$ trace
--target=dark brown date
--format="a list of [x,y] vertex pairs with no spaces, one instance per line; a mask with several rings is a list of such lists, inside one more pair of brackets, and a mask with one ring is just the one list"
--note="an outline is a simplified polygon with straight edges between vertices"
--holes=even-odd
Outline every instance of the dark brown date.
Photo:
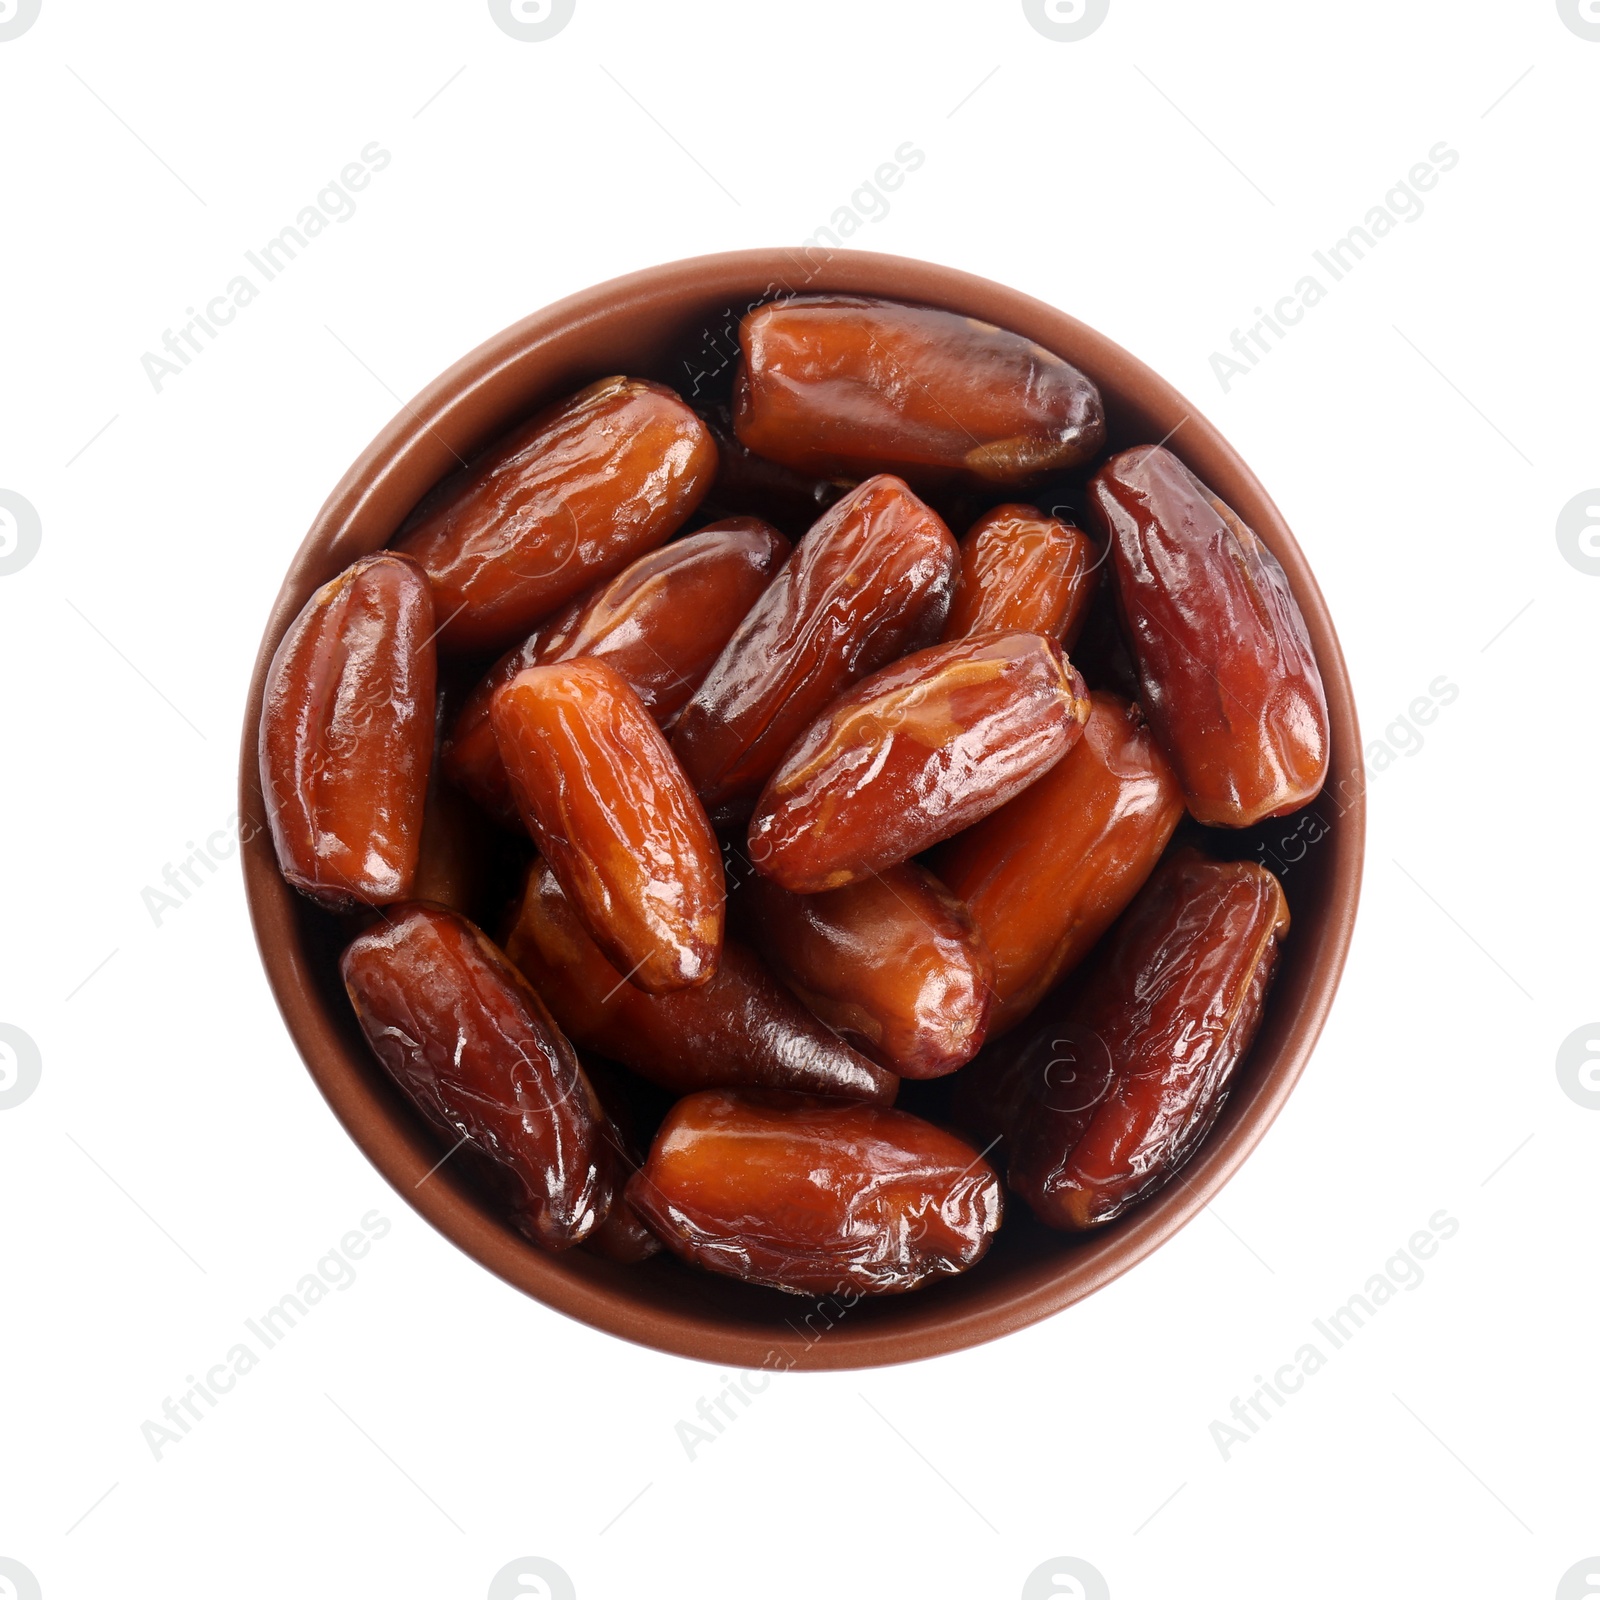
[[580,1045],[619,1062],[650,1081],[680,1093],[720,1085],[753,1085],[890,1104],[898,1088],[898,1078],[859,1054],[803,1007],[753,951],[734,938],[726,939],[717,975],[699,987],[651,997],[633,986],[604,957],[579,921],[547,864],[539,860],[531,867],[514,927],[507,940],[508,953],[549,1004],[566,1033]]
[[1209,1131],[1258,1028],[1289,914],[1281,888],[1272,874],[1252,862],[1214,862],[1187,848],[1168,858],[1124,914],[1065,1018],[1064,1043],[1033,1083],[1016,1127],[1008,1180],[1045,1224],[1078,1231],[1110,1221],[1169,1180]]
[[996,1037],[1015,1025],[1086,956],[1150,875],[1183,815],[1184,801],[1174,773],[1135,707],[1115,696],[1095,690],[1082,739],[1055,768],[1013,800],[943,846],[933,862],[946,883],[965,903],[994,956],[996,1003],[990,1030]]
[[715,972],[722,942],[725,893],[720,849],[699,801],[640,699],[618,673],[601,661],[579,660],[526,669],[495,692],[490,713],[495,735],[522,818],[592,937],[631,985],[654,995],[703,983]]
[[1279,562],[1249,528],[1170,452],[1160,447],[1137,447],[1113,457],[1091,481],[1091,503],[1111,542],[1120,611],[1136,656],[1146,713],[1183,786],[1190,813],[1207,825],[1241,827],[1298,809],[1321,791],[1329,763],[1329,721],[1323,685],[1301,614]]
[[1020,484],[1048,471],[1079,466],[1099,454],[1105,435],[1103,404],[1096,386],[1076,368],[1022,336],[949,311],[868,298],[839,295],[790,299],[758,307],[743,318],[733,403],[736,434],[751,450],[800,472],[853,479],[888,470],[925,486],[960,476],[970,482]]
[[822,517],[754,605],[683,712],[674,730],[673,748],[715,821],[742,816],[797,735],[842,689],[911,648],[933,642],[944,624],[960,554],[943,521],[894,477],[876,477],[860,485]]
[[983,1257],[1001,1220],[1002,1188],[994,1170],[968,1144],[924,1121],[894,1109],[790,1095],[712,1090],[680,1100],[663,1124],[644,1168],[628,1182],[628,1199],[675,1254],[704,1269],[799,1294],[883,1294],[910,1291],[934,1278],[963,1272]]
[[495,691],[528,667],[585,657],[604,661],[629,683],[657,723],[666,724],[694,692],[738,625],[788,556],[789,542],[766,524],[748,516],[716,523],[644,555],[608,582],[574,601],[497,662],[464,703],[442,752],[442,766],[451,780],[506,826],[522,826],[492,729],[489,709]]
[[934,1078],[953,1072],[971,1058],[983,1042],[992,996],[994,963],[965,906],[925,869],[909,861],[842,888],[818,895],[794,895],[757,873],[743,887],[736,905],[743,925],[775,971],[820,1019],[877,1062],[904,1078]]
[[262,791],[280,869],[292,885],[334,910],[407,898],[416,874],[434,742],[436,667],[432,602],[427,581],[414,561],[382,551],[357,561],[313,595],[279,644],[267,676],[257,744]]
[[1009,504],[994,508],[975,522],[961,542],[962,571],[942,638],[946,641],[992,631],[1031,631],[1045,635],[1070,650],[1082,628],[1097,585],[1101,554],[1094,542],[1078,528],[1027,505]]
[[672,536],[708,491],[716,471],[716,448],[704,424],[671,390],[644,380],[613,376],[536,415],[426,497],[395,541],[395,548],[419,560],[432,582],[443,648],[462,652],[501,649],[565,602]]
[[529,1239],[549,1250],[563,1250],[590,1235],[608,1212],[618,1176],[602,1110],[569,1044],[534,991],[499,950],[467,919],[439,908],[410,903],[387,912],[385,921],[357,937],[342,955],[341,974],[359,1022],[375,1054],[404,1093],[451,1142],[467,1141],[494,1164],[512,1198],[512,1221]]
[[809,894],[836,888],[909,858],[1000,807],[1056,764],[1079,739],[1090,710],[1087,689],[1055,643],[1035,633],[985,634],[915,653],[869,677],[830,706],[796,742],[764,790],[749,828],[749,853],[758,870],[794,893]]

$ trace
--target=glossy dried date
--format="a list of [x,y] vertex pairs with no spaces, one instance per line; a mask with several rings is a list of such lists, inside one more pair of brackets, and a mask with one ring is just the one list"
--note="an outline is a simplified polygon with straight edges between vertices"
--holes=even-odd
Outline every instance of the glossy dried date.
[[983,1043],[993,990],[993,961],[965,906],[927,870],[909,861],[845,887],[818,895],[794,895],[757,873],[742,888],[735,905],[742,923],[775,971],[821,1020],[879,1063],[905,1078],[934,1078],[952,1072],[969,1060]]
[[1120,611],[1133,646],[1150,724],[1176,769],[1192,815],[1207,825],[1240,827],[1300,808],[1321,791],[1329,762],[1329,721],[1323,686],[1303,619],[1280,564],[1248,527],[1170,452],[1160,447],[1137,447],[1113,457],[1091,481],[1091,502],[1110,539]]
[[996,1000],[990,1031],[997,1037],[1013,1026],[1090,951],[1150,875],[1183,815],[1184,801],[1174,773],[1136,708],[1116,696],[1095,690],[1082,739],[1054,769],[1012,801],[942,847],[933,864],[952,891],[964,900],[994,956]]
[[652,1082],[680,1093],[721,1085],[751,1085],[887,1103],[895,1098],[899,1079],[858,1053],[818,1020],[778,981],[755,953],[735,938],[726,938],[717,974],[699,987],[651,997],[625,981],[588,936],[547,864],[538,860],[530,870],[514,927],[507,940],[507,952],[546,1000],[565,1032],[581,1046],[617,1061]]
[[944,624],[960,554],[944,523],[898,479],[879,476],[860,485],[819,520],[740,625],[676,724],[672,746],[708,809],[719,823],[748,813],[748,807],[793,740],[825,705],[852,683],[918,644],[931,643]]
[[281,641],[267,674],[258,743],[261,786],[280,868],[288,882],[331,909],[391,902],[409,896],[417,868],[434,741],[436,672],[433,609],[427,581],[415,563],[389,552],[361,558],[313,595]]
[[565,602],[671,536],[702,500],[716,474],[716,448],[705,425],[670,389],[644,380],[613,376],[538,414],[428,496],[401,531],[394,548],[419,560],[432,582],[443,648],[458,651],[501,649]]
[[800,472],[852,479],[888,470],[925,486],[956,477],[988,484],[1019,484],[1047,471],[1080,466],[1098,454],[1106,437],[1102,399],[1094,384],[1074,366],[1019,335],[952,312],[870,298],[838,295],[794,298],[757,307],[741,323],[742,360],[736,374],[733,405],[736,434],[749,449]]
[[522,817],[592,937],[631,984],[653,995],[702,983],[715,971],[722,941],[725,893],[720,849],[699,801],[640,699],[615,670],[600,661],[578,660],[528,668],[495,692],[490,713],[495,734]]
[[512,1222],[528,1237],[550,1251],[568,1248],[593,1232],[612,1203],[617,1176],[603,1111],[572,1050],[535,992],[497,948],[465,918],[435,907],[412,904],[396,908],[350,944],[339,963],[344,983],[368,1043],[398,1086],[452,1144],[465,1140],[493,1162],[512,1199]]
[[810,1097],[717,1090],[680,1100],[660,1129],[645,1167],[628,1182],[627,1197],[674,1253],[703,1269],[799,1294],[882,1294],[909,1291],[935,1278],[965,1271],[983,1257],[1000,1223],[1002,1189],[994,1170],[963,1141],[905,1112],[865,1105],[844,1105]]
[[992,631],[1031,631],[1046,635],[1070,651],[1085,621],[1099,575],[1100,550],[1082,530],[1027,505],[1009,504],[994,508],[975,522],[961,541],[962,571],[942,638],[946,641]]
[[1090,709],[1086,687],[1057,645],[1034,632],[984,635],[920,651],[874,674],[829,707],[796,742],[764,790],[749,828],[749,853],[758,870],[797,894],[833,889],[907,859],[1000,807],[1056,764],[1079,739]]
[[442,752],[442,764],[451,781],[507,826],[522,826],[489,719],[493,692],[528,667],[584,657],[605,661],[631,685],[657,723],[666,724],[692,695],[736,628],[789,555],[789,543],[774,529],[750,516],[721,521],[644,555],[608,582],[576,600],[495,664],[462,706]]
[[1122,918],[1067,1016],[1072,1046],[1084,1068],[1074,1087],[1100,1086],[1101,1094],[1054,1092],[1038,1080],[1016,1125],[1008,1180],[1043,1222],[1055,1227],[1079,1231],[1111,1220],[1167,1181],[1207,1134],[1257,1030],[1290,915],[1280,886],[1271,873],[1251,862],[1216,862],[1184,849],[1163,864]]

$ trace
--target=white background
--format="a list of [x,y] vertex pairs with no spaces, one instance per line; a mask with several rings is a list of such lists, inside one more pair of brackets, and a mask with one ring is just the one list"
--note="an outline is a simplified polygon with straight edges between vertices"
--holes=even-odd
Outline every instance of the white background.
[[[477,0],[455,4],[123,5],[47,0],[34,27],[0,46],[0,484],[38,509],[41,551],[0,583],[4,862],[0,1018],[38,1043],[40,1087],[0,1118],[0,1555],[30,1570],[44,1596],[480,1596],[513,1557],[556,1561],[580,1596],[1016,1595],[1050,1557],[1090,1561],[1116,1596],[1553,1595],[1572,1564],[1600,1553],[1595,1231],[1600,1115],[1561,1091],[1560,1041],[1596,1017],[1594,577],[1561,558],[1556,517],[1600,476],[1595,208],[1600,47],[1565,27],[1554,2],[1285,6],[1278,0],[1117,0],[1092,38],[1054,43],[1010,0],[917,3],[584,0],[557,38],[515,42]],[[235,863],[155,926],[140,892],[231,816],[241,706],[259,634],[283,570],[327,491],[399,404],[488,334],[573,289],[676,256],[804,239],[907,139],[927,160],[850,243],[957,265],[1028,290],[1103,329],[1175,382],[1227,432],[1279,501],[1319,575],[1349,654],[1367,740],[1413,741],[1396,719],[1443,674],[1460,694],[1373,782],[1364,910],[1332,1023],[1287,1111],[1214,1210],[1121,1282],[1070,1312],[992,1346],[902,1369],[782,1378],[692,1462],[674,1432],[723,1374],[614,1341],[521,1298],[438,1238],[371,1169],[327,1111],[286,1036],[258,966]],[[157,1463],[140,1429],[374,1207],[393,1223],[359,1271]],[[374,139],[393,161],[315,244],[158,395],[139,361]],[[1461,162],[1272,355],[1224,395],[1209,361],[1442,140]],[[1426,1270],[1226,1462],[1208,1430],[1442,1208],[1461,1225]]]

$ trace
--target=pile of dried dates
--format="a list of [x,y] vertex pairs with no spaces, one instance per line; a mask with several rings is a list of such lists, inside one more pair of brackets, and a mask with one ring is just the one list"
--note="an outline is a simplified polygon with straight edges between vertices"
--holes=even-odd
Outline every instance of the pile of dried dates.
[[356,561],[310,598],[272,660],[260,728],[260,777],[279,865],[290,884],[344,920],[342,977],[361,1027],[387,1073],[525,1237],[550,1252],[581,1246],[626,1263],[666,1250],[697,1267],[801,1294],[903,1292],[974,1266],[1002,1223],[1004,1188],[1051,1228],[1078,1232],[1108,1223],[1167,1181],[1208,1133],[1257,1028],[1290,917],[1279,881],[1255,861],[1214,859],[1187,840],[1295,811],[1319,793],[1328,767],[1328,710],[1304,623],[1278,561],[1170,449],[1144,444],[1107,456],[1103,400],[1088,376],[1021,336],[942,310],[832,294],[765,302],[744,316],[732,388],[699,411],[656,381],[610,376],[535,415],[429,494],[386,549]]

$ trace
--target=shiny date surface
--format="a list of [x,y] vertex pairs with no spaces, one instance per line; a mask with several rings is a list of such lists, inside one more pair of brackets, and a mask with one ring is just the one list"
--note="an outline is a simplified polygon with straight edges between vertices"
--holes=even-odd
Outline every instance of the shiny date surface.
[[537,995],[502,953],[467,919],[436,907],[408,903],[387,913],[386,920],[354,939],[341,958],[341,975],[360,1024],[375,1054],[403,1092],[452,1143],[466,1140],[493,1163],[511,1198],[513,1223],[545,1249],[561,1250],[590,1236],[608,1212],[618,1177],[603,1111],[571,1048]]
[[892,1103],[899,1078],[855,1050],[800,1003],[747,945],[727,937],[716,975],[699,987],[651,997],[627,982],[588,936],[546,862],[533,864],[507,945],[508,953],[545,999],[566,1033],[580,1045],[622,1064],[650,1081],[681,1094],[712,1086],[749,1085]]
[[914,483],[936,484],[954,477],[981,484],[1017,484],[1049,471],[1080,466],[1099,452],[1105,437],[1104,408],[1096,386],[1076,368],[1022,336],[955,313],[872,298],[839,295],[795,298],[758,307],[743,318],[733,406],[736,435],[750,449],[801,472],[851,479],[890,470]]
[[944,522],[899,480],[885,475],[862,484],[822,516],[745,618],[674,726],[673,748],[715,821],[747,815],[763,783],[803,728],[842,690],[907,650],[933,641],[944,624],[960,554]]
[[703,422],[671,390],[645,380],[617,377],[602,380],[536,416],[430,494],[404,526],[394,548],[419,560],[432,582],[443,648],[462,652],[503,648],[565,602],[671,536],[701,501],[716,475],[716,447]]
[[1216,862],[1186,848],[1166,860],[1125,913],[1063,1020],[1063,1039],[1030,1087],[1013,1137],[1009,1184],[1049,1226],[1077,1231],[1110,1221],[1166,1182],[1208,1133],[1258,1027],[1290,915],[1280,886],[1270,872],[1252,862]]
[[962,1140],[902,1111],[798,1096],[713,1090],[680,1100],[658,1133],[645,1167],[628,1182],[627,1197],[674,1253],[704,1269],[799,1294],[879,1294],[903,1292],[969,1268],[985,1254],[1002,1216],[1001,1186],[993,1169]]
[[314,594],[284,636],[268,671],[259,730],[259,775],[280,870],[291,884],[333,910],[405,899],[411,892],[418,862],[434,741],[436,669],[432,602],[427,581],[414,562],[386,552],[360,559]]
[[1019,1022],[1045,994],[1082,961],[1150,875],[1183,815],[1184,801],[1174,773],[1136,708],[1114,695],[1095,690],[1083,737],[1057,766],[1012,801],[944,845],[933,860],[942,878],[965,902],[994,957],[996,1002],[991,1028],[996,1037]]
[[743,886],[736,903],[740,922],[775,971],[820,1019],[872,1058],[902,1077],[933,1078],[953,1072],[971,1058],[983,1042],[993,992],[993,960],[964,905],[927,870],[909,861],[845,887],[817,895],[794,895],[757,873]]
[[797,894],[834,889],[906,859],[986,816],[1043,775],[1077,743],[1090,710],[1087,689],[1056,644],[1035,633],[981,635],[917,652],[867,678],[829,707],[799,738],[764,790],[749,828],[749,853],[758,870]]
[[1099,576],[1100,549],[1081,529],[1027,505],[1005,504],[982,515],[961,540],[962,570],[942,638],[946,641],[992,631],[1031,631],[1043,634],[1070,650],[1085,622]]
[[725,893],[720,849],[702,808],[664,738],[630,686],[603,661],[579,660],[529,668],[496,691],[490,708],[495,735],[522,817],[591,936],[632,985],[653,995],[705,982],[716,969],[722,941]]
[[666,724],[694,692],[744,616],[788,557],[790,545],[776,530],[752,517],[737,517],[716,523],[640,557],[614,578],[572,602],[496,663],[463,703],[442,752],[442,765],[452,781],[498,820],[513,828],[522,825],[491,726],[490,708],[495,691],[528,667],[579,658],[601,659],[628,681],[657,723]]
[[1167,449],[1139,446],[1113,457],[1091,481],[1091,503],[1110,540],[1118,605],[1136,657],[1145,710],[1182,783],[1190,812],[1207,825],[1241,827],[1297,809],[1317,795],[1327,775],[1330,725],[1323,686],[1303,619],[1280,564],[1248,527]]

